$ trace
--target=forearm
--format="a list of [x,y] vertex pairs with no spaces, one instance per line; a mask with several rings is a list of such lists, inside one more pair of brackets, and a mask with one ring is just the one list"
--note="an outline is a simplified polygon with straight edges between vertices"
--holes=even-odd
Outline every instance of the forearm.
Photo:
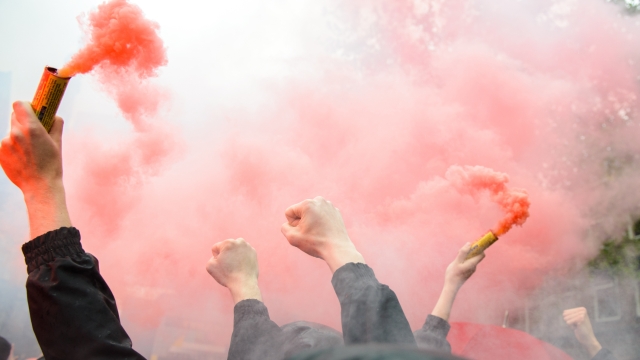
[[325,261],[329,267],[332,273],[334,273],[340,268],[345,265],[349,263],[353,263],[366,264],[364,257],[360,254],[352,243],[351,243],[342,248],[332,248],[325,252],[322,257]]
[[431,314],[440,318],[446,321],[449,319],[453,304],[458,291],[457,287],[445,284],[442,291],[440,296]]
[[593,340],[587,343],[583,344],[588,352],[589,352],[591,358],[593,358],[599,353],[602,348],[601,344],[594,338]]
[[229,286],[229,289],[235,305],[241,302],[239,301],[252,299],[262,301],[261,293],[256,279],[255,281],[247,281],[235,286]]
[[131,348],[131,340],[121,325],[114,297],[111,291],[99,272],[97,260],[82,249],[79,232],[74,228],[61,228],[38,237],[23,245],[23,251],[28,268],[27,297],[33,330],[46,359],[88,359],[92,358],[111,359],[144,359]]
[[335,272],[332,279],[332,284],[341,305],[341,318],[345,345],[371,343],[393,343],[416,344],[406,317],[394,292],[387,286],[378,282],[371,268],[364,264],[358,263],[348,263]]
[[64,227],[71,227],[71,223],[66,204],[65,193],[64,187],[61,179],[61,180],[25,190],[23,193],[29,219],[31,238],[35,238],[48,232]]
[[234,326],[229,349],[228,359],[276,359],[281,347],[280,342],[278,338],[282,331],[278,325],[271,321],[266,306],[260,301],[253,299],[249,299],[239,302],[234,306]]

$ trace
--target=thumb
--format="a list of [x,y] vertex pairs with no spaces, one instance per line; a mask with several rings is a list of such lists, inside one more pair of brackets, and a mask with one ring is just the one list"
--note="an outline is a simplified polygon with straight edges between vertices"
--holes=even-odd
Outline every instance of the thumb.
[[209,274],[213,276],[218,266],[218,260],[214,257],[216,256],[212,256],[208,261],[206,265],[206,269]]
[[296,227],[291,225],[287,222],[284,222],[281,227],[281,231],[285,237],[290,243],[296,239],[297,237],[297,231]]
[[52,139],[59,149],[63,148],[62,147],[62,134],[63,130],[64,122],[62,118],[56,115],[54,123],[49,133]]
[[471,247],[471,243],[468,242],[460,249],[456,258],[456,261],[459,263],[464,263],[469,252]]

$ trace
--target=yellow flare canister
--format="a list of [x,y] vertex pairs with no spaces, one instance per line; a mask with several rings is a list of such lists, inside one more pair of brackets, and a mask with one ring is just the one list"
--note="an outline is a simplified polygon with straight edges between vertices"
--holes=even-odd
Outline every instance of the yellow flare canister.
[[465,259],[469,259],[478,255],[482,253],[486,249],[498,240],[498,237],[490,230],[474,243],[472,245]]
[[53,125],[55,116],[70,78],[71,77],[62,77],[58,76],[57,69],[52,67],[45,67],[44,72],[33,100],[32,102],[32,106],[37,117],[48,132],[50,131]]

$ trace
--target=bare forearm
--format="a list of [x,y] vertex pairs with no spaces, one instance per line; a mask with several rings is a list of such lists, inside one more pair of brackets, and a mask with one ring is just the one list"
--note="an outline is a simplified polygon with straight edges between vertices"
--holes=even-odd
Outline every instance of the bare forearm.
[[262,301],[261,292],[258,286],[257,281],[255,282],[247,282],[242,284],[231,286],[229,288],[232,297],[235,305],[242,300],[253,299]]
[[24,197],[29,219],[31,239],[38,236],[61,227],[70,227],[71,223],[66,204],[65,193],[64,187],[61,180],[50,184],[29,190],[24,192]]
[[322,256],[325,261],[329,267],[332,273],[333,273],[340,268],[346,264],[351,263],[359,263],[366,264],[364,257],[360,254],[352,244],[351,244],[343,248],[332,249]]
[[448,321],[456,295],[457,295],[458,287],[445,285],[437,302],[431,314],[438,317]]
[[588,352],[589,352],[591,358],[593,358],[602,348],[601,344],[594,337],[592,341],[583,344]]

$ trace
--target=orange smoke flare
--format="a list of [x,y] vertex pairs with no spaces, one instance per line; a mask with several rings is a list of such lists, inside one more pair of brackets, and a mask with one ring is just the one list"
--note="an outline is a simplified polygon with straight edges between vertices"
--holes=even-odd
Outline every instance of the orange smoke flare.
[[498,204],[506,213],[504,217],[491,231],[498,237],[504,234],[508,231],[515,225],[522,226],[528,217],[530,204],[527,192],[523,189],[508,188],[506,185],[509,180],[508,174],[497,172],[488,168],[480,166],[465,166],[463,167],[455,165],[450,167],[447,171],[445,177],[456,190],[461,193],[465,193],[475,197],[484,191],[488,191],[490,195],[491,200]]
[[99,5],[97,10],[88,14],[82,25],[86,28],[86,32],[90,34],[88,42],[57,74],[62,77],[70,77],[80,73],[86,73],[98,66],[125,68],[142,78],[155,75],[155,70],[167,63],[166,54],[162,41],[156,31],[160,28],[157,23],[144,18],[144,14],[138,6],[131,4],[126,0],[113,0]]

